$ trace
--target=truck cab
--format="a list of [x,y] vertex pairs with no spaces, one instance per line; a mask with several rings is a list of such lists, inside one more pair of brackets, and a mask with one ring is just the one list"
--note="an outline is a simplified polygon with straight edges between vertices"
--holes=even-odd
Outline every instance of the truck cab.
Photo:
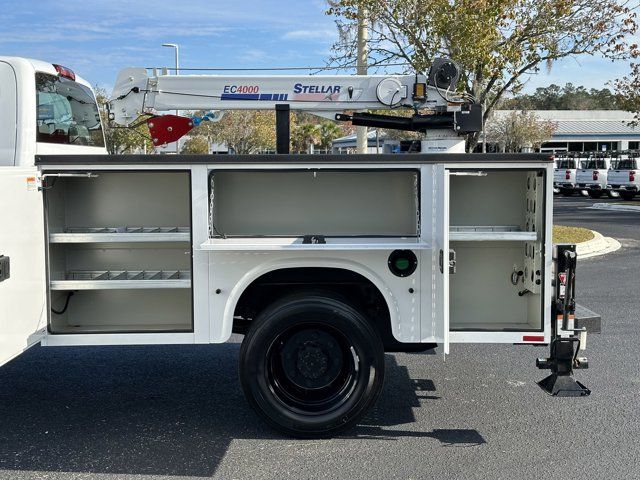
[[72,70],[61,66],[41,61],[16,57],[0,57],[0,112],[0,166],[33,166],[35,154],[106,154],[105,143],[99,112],[94,93],[89,83],[75,74]]
[[46,293],[44,218],[39,169],[35,165],[35,155],[52,154],[76,155],[83,154],[106,154],[105,143],[98,107],[90,84],[65,67],[45,62],[17,57],[0,57],[0,200],[4,208],[0,212],[0,365],[41,339],[45,329],[48,312]]
[[581,168],[577,170],[576,177],[577,188],[581,190],[586,190],[591,198],[599,198],[608,190],[608,172],[611,166],[611,157],[600,154],[594,155],[582,162]]
[[613,191],[617,191],[624,200],[633,200],[636,195],[640,192],[640,173],[638,157],[640,156],[638,153],[629,153],[626,157],[618,160],[609,174],[609,182]]

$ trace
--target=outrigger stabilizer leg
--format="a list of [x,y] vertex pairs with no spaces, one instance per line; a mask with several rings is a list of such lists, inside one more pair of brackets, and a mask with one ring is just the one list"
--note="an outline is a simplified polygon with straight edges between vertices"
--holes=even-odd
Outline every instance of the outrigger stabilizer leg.
[[[575,312],[575,273],[577,258],[574,245],[557,245],[555,289],[555,301],[552,307],[552,339],[550,345],[550,358],[539,358],[536,362],[537,367],[541,369],[550,369],[552,373],[537,384],[550,395],[562,397],[588,396],[591,392],[588,388],[573,378],[573,370],[589,368],[587,359],[578,357],[581,341],[586,341],[586,328],[575,329],[572,324]],[[561,314],[562,320],[561,328],[557,325]]]

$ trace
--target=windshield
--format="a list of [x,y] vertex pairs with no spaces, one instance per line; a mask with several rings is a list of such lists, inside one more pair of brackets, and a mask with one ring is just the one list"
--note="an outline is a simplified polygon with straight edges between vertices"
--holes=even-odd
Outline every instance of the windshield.
[[65,78],[43,73],[36,73],[37,109],[37,142],[89,146],[104,147],[104,140],[99,111],[91,89],[85,86]]
[[565,169],[572,169],[576,168],[576,161],[572,159],[563,159],[558,161],[558,167],[556,168]]
[[586,169],[606,169],[606,164],[605,160],[601,159],[597,159],[599,160],[589,160],[587,161],[585,166],[583,167]]

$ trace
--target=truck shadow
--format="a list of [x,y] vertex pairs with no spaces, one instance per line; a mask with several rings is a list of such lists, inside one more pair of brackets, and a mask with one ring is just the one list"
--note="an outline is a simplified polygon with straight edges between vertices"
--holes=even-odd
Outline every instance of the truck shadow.
[[[34,348],[0,369],[0,471],[74,472],[149,475],[212,476],[223,459],[232,439],[283,439],[259,420],[244,401],[237,376],[237,343],[215,346],[182,346]],[[397,364],[395,355],[386,355],[387,382],[377,406],[363,423],[344,437],[389,440],[400,437],[430,437],[448,445],[479,445],[485,441],[476,430],[436,430],[429,432],[388,429],[384,428],[416,422],[413,412],[424,401],[437,401],[436,386],[428,379],[411,380],[405,367]]]

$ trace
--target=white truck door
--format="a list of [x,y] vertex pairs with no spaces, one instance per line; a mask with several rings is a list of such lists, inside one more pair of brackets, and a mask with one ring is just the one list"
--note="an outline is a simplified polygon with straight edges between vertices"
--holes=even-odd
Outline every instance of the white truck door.
[[0,165],[15,165],[17,129],[17,89],[16,76],[14,70],[8,63],[0,61],[0,161]]
[[33,167],[0,167],[0,257],[0,263],[3,271],[0,276],[0,365],[4,364],[40,340],[45,333],[47,317],[44,226],[42,193],[37,189],[37,169]]
[[442,346],[444,355],[449,354],[449,267],[454,258],[450,257],[449,236],[449,171],[445,169],[443,165],[430,165],[422,168],[422,202],[421,233],[423,240],[431,244],[431,268],[422,270],[428,272],[429,278],[422,278],[422,285],[431,285],[430,296],[422,298],[423,305],[421,326],[423,342],[435,342]]

